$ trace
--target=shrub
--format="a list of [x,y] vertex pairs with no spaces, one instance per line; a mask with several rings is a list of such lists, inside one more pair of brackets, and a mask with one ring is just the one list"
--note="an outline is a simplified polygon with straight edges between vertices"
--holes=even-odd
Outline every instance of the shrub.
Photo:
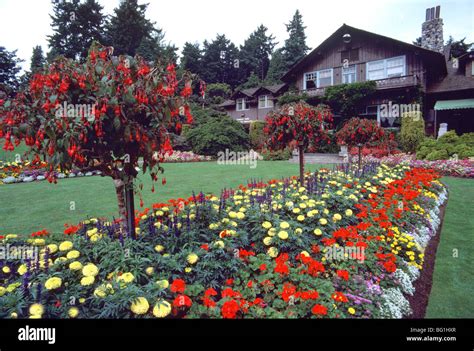
[[426,156],[426,160],[432,161],[435,160],[444,160],[450,157],[447,151],[445,150],[436,150],[431,152]]
[[192,148],[193,152],[202,155],[216,156],[219,151],[223,151],[226,149],[233,151],[243,151],[248,149],[250,144],[249,137],[244,128],[240,123],[227,116],[223,116],[219,119],[211,119],[205,123],[199,125],[186,133],[186,138]]
[[413,111],[402,114],[402,120],[400,136],[401,146],[405,152],[415,152],[419,144],[424,140],[425,136],[425,130],[424,121],[422,115],[420,111]]
[[255,150],[261,150],[265,142],[265,138],[264,129],[265,123],[262,121],[253,121],[250,125],[250,129],[249,134],[251,147]]
[[291,148],[284,148],[286,149],[279,150],[275,150],[263,149],[261,153],[261,155],[265,161],[266,161],[289,160],[292,156],[292,152]]

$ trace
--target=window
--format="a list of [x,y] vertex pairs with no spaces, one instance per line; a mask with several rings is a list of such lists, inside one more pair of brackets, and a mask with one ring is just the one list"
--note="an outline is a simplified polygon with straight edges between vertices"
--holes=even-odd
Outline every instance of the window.
[[345,84],[352,83],[356,82],[356,66],[354,65],[352,65],[345,68],[343,66],[342,71],[342,83]]
[[268,108],[272,108],[273,106],[273,100],[268,96],[270,95],[260,95],[258,99],[258,107],[259,109]]
[[367,80],[373,80],[404,76],[406,73],[406,65],[405,56],[401,56],[383,60],[367,62]]
[[471,61],[471,75],[474,76],[474,61]]
[[247,102],[245,98],[240,98],[236,100],[236,110],[239,111],[248,110],[247,103]]
[[359,60],[359,49],[349,49],[351,50],[346,50],[341,52],[341,63],[343,63],[346,59],[350,62],[360,61]]
[[333,69],[328,69],[314,72],[304,73],[304,81],[303,86],[304,90],[309,89],[320,88],[328,86],[333,85]]

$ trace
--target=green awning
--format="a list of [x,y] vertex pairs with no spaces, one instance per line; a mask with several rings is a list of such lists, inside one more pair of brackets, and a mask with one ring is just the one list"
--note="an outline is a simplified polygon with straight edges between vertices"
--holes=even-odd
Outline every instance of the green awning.
[[434,107],[435,110],[448,110],[461,109],[465,109],[474,108],[474,99],[463,99],[459,100],[451,100],[437,101]]

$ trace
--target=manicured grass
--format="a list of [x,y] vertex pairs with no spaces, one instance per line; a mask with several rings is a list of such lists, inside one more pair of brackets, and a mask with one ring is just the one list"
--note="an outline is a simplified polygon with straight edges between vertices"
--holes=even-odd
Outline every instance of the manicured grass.
[[472,293],[474,286],[474,271],[473,267],[474,253],[474,180],[446,177],[441,180],[449,187],[449,198],[440,240],[436,257],[432,289],[426,314],[426,318],[472,318],[474,314],[474,297]]
[[[58,180],[58,184],[51,184],[46,181],[8,185],[0,185],[0,234],[14,233],[28,235],[33,232],[44,228],[53,233],[62,233],[64,229],[64,223],[76,224],[87,217],[100,217],[104,216],[110,218],[118,214],[115,190],[111,178],[95,176]],[[248,179],[266,180],[299,174],[298,165],[284,161],[267,162],[259,161],[257,167],[252,169],[247,165],[219,165],[215,162],[170,164],[164,164],[167,184],[163,186],[160,181],[155,184],[155,193],[151,192],[152,183],[148,174],[140,176],[139,180],[143,183],[143,199],[145,206],[150,206],[154,203],[163,202],[172,198],[189,197],[193,191],[198,192],[219,194],[222,188],[233,188],[246,183]],[[307,170],[315,170],[317,165],[307,165]],[[136,209],[140,209],[138,196],[136,198]],[[76,206],[74,210],[70,209],[72,205]]]

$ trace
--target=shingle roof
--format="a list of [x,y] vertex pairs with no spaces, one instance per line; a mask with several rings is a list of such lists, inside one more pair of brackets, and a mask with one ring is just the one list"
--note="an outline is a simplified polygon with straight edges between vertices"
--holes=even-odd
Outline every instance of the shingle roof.
[[474,78],[465,76],[463,69],[454,68],[451,60],[446,56],[446,61],[447,75],[443,79],[438,82],[432,83],[427,89],[427,93],[433,93],[455,91],[471,89],[474,89]]

